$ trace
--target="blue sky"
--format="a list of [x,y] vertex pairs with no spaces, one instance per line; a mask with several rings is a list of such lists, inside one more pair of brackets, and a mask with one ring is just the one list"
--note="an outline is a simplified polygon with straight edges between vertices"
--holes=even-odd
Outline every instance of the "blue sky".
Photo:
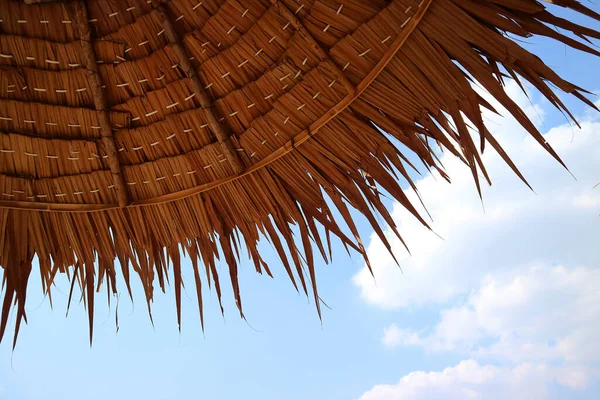
[[[115,313],[103,304],[105,292],[98,296],[94,345],[89,349],[85,310],[75,304],[65,319],[68,285],[64,279],[54,293],[54,309],[40,294],[39,279],[34,272],[27,304],[29,324],[23,327],[14,354],[9,339],[0,345],[0,399],[194,399],[346,399],[379,400],[454,398],[547,398],[592,399],[600,396],[600,348],[596,339],[600,333],[600,251],[597,245],[600,234],[600,188],[592,189],[600,180],[600,118],[572,99],[564,98],[583,123],[583,131],[572,130],[565,119],[534,92],[529,100],[510,84],[510,95],[524,106],[579,180],[574,179],[530,140],[511,120],[488,115],[489,126],[535,187],[534,195],[492,154],[487,155],[494,186],[484,191],[484,212],[468,172],[450,159],[444,161],[454,181],[451,186],[426,175],[418,186],[434,219],[433,227],[445,240],[426,231],[393,204],[395,217],[412,250],[412,257],[396,244],[404,275],[393,265],[362,218],[359,225],[375,267],[376,283],[365,273],[363,262],[336,244],[333,264],[317,266],[321,298],[329,305],[320,321],[310,300],[294,291],[267,243],[262,246],[277,279],[255,275],[252,264],[242,262],[240,277],[247,323],[238,318],[231,296],[225,295],[225,318],[221,316],[214,292],[206,296],[204,335],[200,328],[191,269],[183,273],[191,287],[183,297],[183,330],[178,333],[173,293],[156,294],[153,309],[155,328],[150,325],[140,285],[135,287],[136,304],[132,305],[124,291],[119,303],[119,333],[115,329]],[[528,46],[578,85],[600,92],[599,60],[534,37]]]

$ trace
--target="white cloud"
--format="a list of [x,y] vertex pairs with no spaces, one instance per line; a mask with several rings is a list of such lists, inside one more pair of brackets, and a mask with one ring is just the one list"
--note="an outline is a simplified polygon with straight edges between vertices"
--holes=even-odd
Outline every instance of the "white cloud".
[[[407,254],[398,240],[391,239],[402,268],[397,267],[378,238],[372,236],[368,249],[376,279],[364,268],[353,278],[362,299],[375,307],[391,310],[403,309],[414,310],[426,305],[440,307],[439,317],[429,325],[433,327],[421,331],[393,324],[384,329],[381,341],[388,348],[420,346],[427,353],[444,351],[468,359],[441,372],[414,372],[403,377],[398,384],[377,386],[362,396],[361,400],[440,399],[467,398],[502,399],[548,398],[558,385],[580,391],[599,378],[600,354],[600,263],[600,220],[600,188],[593,188],[600,180],[600,120],[596,114],[585,114],[581,131],[566,124],[552,128],[544,135],[575,175],[576,181],[511,119],[504,119],[487,113],[490,128],[532,185],[536,193],[532,193],[490,148],[484,156],[494,186],[485,189],[483,206],[476,192],[470,171],[451,156],[441,158],[453,183],[448,185],[438,176],[429,175],[417,182],[417,187],[433,219],[432,227],[444,240],[425,229],[397,204],[394,208],[393,216],[411,252]],[[534,119],[545,114],[511,84],[509,93]]]
[[[379,239],[373,236],[368,247],[368,252],[374,268],[375,280],[365,267],[353,278],[364,300],[381,308],[394,309],[447,302],[459,295],[467,295],[487,274],[534,262],[552,265],[559,263],[570,266],[586,265],[593,267],[600,258],[600,246],[596,245],[600,233],[600,224],[596,217],[600,211],[600,188],[592,188],[600,179],[600,122],[589,117],[582,122],[582,130],[573,129],[567,124],[550,130],[545,136],[561,156],[577,179],[575,180],[511,119],[505,119],[488,113],[489,126],[537,192],[532,193],[488,146],[484,158],[494,185],[484,188],[483,206],[478,196],[469,170],[454,158],[445,156],[441,159],[453,181],[450,185],[438,177],[430,175],[417,182],[417,187],[433,219],[432,227],[443,239],[439,238],[425,228],[400,206],[394,206],[393,215],[411,252],[410,256],[396,238],[391,239],[402,269],[398,268]],[[511,97],[524,106],[528,105],[528,99],[511,85],[509,89]],[[533,107],[529,107],[529,112],[534,118]],[[416,200],[416,196],[410,192],[409,197]]]
[[509,399],[513,400],[530,399],[542,400],[549,397],[554,384],[566,385],[576,389],[580,387],[582,382],[587,382],[589,375],[585,372],[572,370],[567,374],[563,370],[543,364],[521,364],[512,368],[501,368],[493,366],[483,366],[473,360],[466,360],[453,367],[447,368],[440,372],[413,372],[403,377],[397,384],[376,386],[361,396],[360,400],[455,400],[473,399],[502,400]]
[[402,329],[401,329],[395,324],[391,324],[390,326],[384,329],[384,334],[381,341],[387,347],[392,348],[403,345],[405,346],[410,345],[421,345],[422,341],[418,334],[418,333]]
[[403,330],[394,325],[385,330],[383,341],[388,346],[422,346],[428,351],[448,351],[469,352],[478,358],[503,359],[519,362],[534,360],[551,361],[565,363],[584,363],[600,361],[600,347],[593,339],[600,336],[600,269],[583,268],[543,267],[534,266],[526,270],[487,277],[478,291],[474,292],[465,303],[443,310],[440,314],[440,320],[430,333],[422,333]]

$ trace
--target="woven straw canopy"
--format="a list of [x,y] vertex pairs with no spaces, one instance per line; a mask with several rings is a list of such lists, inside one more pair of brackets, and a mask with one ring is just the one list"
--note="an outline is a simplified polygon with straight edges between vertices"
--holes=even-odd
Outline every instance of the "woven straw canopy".
[[[282,266],[297,289],[312,293],[319,309],[313,254],[331,260],[331,236],[366,257],[350,210],[362,213],[389,248],[380,220],[396,228],[381,199],[386,192],[424,222],[401,189],[398,177],[413,185],[407,170],[414,167],[395,145],[401,143],[432,169],[446,176],[435,155],[440,148],[457,156],[471,169],[477,188],[487,175],[479,154],[486,148],[496,151],[521,178],[520,173],[482,122],[481,108],[492,108],[473,88],[473,82],[489,91],[554,158],[561,160],[521,110],[505,93],[502,80],[508,77],[531,84],[560,109],[567,111],[549,84],[593,106],[580,89],[562,78],[511,38],[543,35],[598,56],[585,42],[600,33],[555,16],[536,0],[90,0],[86,1],[0,0],[0,264],[4,270],[0,338],[5,332],[11,308],[16,312],[15,340],[25,313],[27,283],[37,256],[44,291],[49,294],[56,274],[65,273],[81,287],[89,313],[91,338],[95,292],[103,284],[117,294],[117,267],[129,292],[132,274],[140,277],[149,306],[155,284],[163,288],[171,273],[179,318],[182,281],[180,254],[190,255],[202,319],[202,287],[211,285],[221,294],[215,259],[225,259],[238,310],[243,315],[237,272],[241,248],[249,255],[258,273],[272,274],[256,248],[260,238],[266,237],[279,254]],[[551,1],[598,20],[600,16],[574,0]]]

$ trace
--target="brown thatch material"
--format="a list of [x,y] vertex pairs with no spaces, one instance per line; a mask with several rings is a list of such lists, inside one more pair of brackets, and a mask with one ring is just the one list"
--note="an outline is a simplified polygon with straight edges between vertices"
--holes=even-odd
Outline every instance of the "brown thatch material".
[[[65,273],[83,288],[92,331],[95,290],[104,284],[115,294],[117,259],[129,290],[131,269],[141,278],[149,306],[156,281],[163,290],[167,274],[172,272],[179,319],[182,280],[179,254],[186,253],[192,260],[202,321],[202,285],[214,285],[220,299],[220,283],[214,260],[226,260],[238,310],[244,316],[237,276],[239,247],[244,245],[258,272],[272,274],[256,248],[263,234],[273,244],[290,279],[319,303],[314,266],[315,251],[330,260],[330,236],[337,236],[346,246],[367,257],[349,210],[361,212],[389,247],[377,217],[396,228],[380,197],[386,191],[424,223],[399,186],[398,177],[412,183],[406,169],[412,166],[389,138],[408,146],[429,168],[444,174],[434,152],[438,145],[466,162],[478,187],[480,174],[489,180],[479,154],[487,144],[500,154],[514,172],[523,177],[482,122],[480,107],[491,108],[470,86],[474,80],[492,94],[555,159],[560,158],[502,88],[505,76],[530,82],[559,109],[568,112],[549,84],[592,105],[581,89],[558,76],[538,58],[506,36],[543,35],[598,56],[585,40],[600,37],[599,32],[557,17],[536,0],[170,0],[93,0],[86,1],[0,0],[0,264],[4,269],[4,295],[0,323],[0,337],[4,334],[12,305],[16,310],[15,339],[25,314],[26,289],[34,255],[38,257],[43,289],[49,294],[56,273]],[[600,21],[600,16],[574,0],[551,1]],[[344,220],[340,227],[328,205],[333,204]],[[482,139],[476,144],[467,130],[473,125]],[[552,24],[574,35],[559,34]]]

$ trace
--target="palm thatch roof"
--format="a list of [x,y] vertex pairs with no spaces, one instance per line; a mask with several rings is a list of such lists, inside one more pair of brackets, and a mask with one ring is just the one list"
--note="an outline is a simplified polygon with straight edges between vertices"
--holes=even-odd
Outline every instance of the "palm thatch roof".
[[[164,290],[166,278],[171,273],[180,321],[181,253],[191,257],[202,321],[202,287],[214,286],[220,300],[222,279],[217,272],[216,259],[225,259],[239,314],[244,316],[238,281],[239,254],[243,246],[259,273],[272,274],[257,248],[258,239],[266,237],[279,254],[282,266],[297,289],[312,294],[319,309],[314,263],[317,254],[330,261],[332,236],[367,258],[350,210],[362,213],[389,248],[380,220],[399,235],[381,197],[386,192],[426,224],[407,198],[399,184],[399,177],[413,186],[408,170],[413,167],[396,145],[403,144],[427,166],[447,178],[435,154],[438,147],[457,156],[471,169],[478,189],[481,176],[490,181],[479,153],[491,146],[520,177],[524,179],[482,121],[481,108],[493,109],[473,88],[474,82],[489,92],[560,163],[560,158],[502,87],[507,76],[536,87],[555,107],[569,113],[551,86],[591,105],[584,90],[566,81],[512,38],[542,35],[597,56],[587,39],[600,37],[597,29],[589,29],[552,14],[558,5],[600,21],[600,16],[576,0],[554,0],[550,10],[537,0],[64,0],[0,0],[0,264],[4,270],[0,338],[5,334],[10,309],[16,310],[15,341],[25,314],[27,285],[36,255],[44,291],[49,295],[56,275],[65,274],[82,288],[92,336],[95,291],[103,285],[116,294],[118,268],[131,295],[130,280],[135,275],[141,280],[149,307],[156,283]],[[472,127],[481,139],[473,140]]]

